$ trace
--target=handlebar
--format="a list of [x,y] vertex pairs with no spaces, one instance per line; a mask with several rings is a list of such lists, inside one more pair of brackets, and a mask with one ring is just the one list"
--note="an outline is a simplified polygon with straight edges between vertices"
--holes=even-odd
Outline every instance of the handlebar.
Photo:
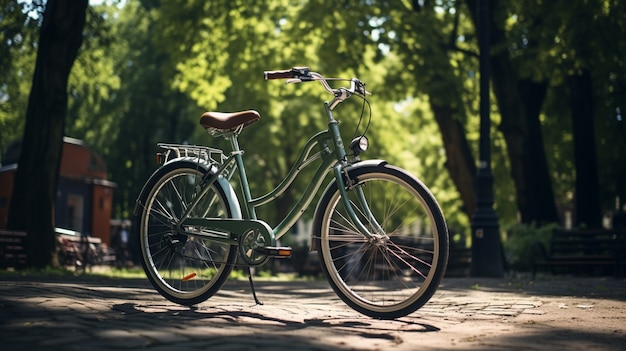
[[315,72],[311,72],[308,67],[295,67],[291,69],[287,70],[264,71],[264,80],[287,79],[287,84],[292,83],[298,83],[312,81],[319,81],[326,91],[333,95],[335,97],[331,105],[332,108],[349,97],[355,94],[363,98],[371,93],[365,89],[365,83],[356,78],[349,79],[351,83],[349,88],[342,87],[337,89],[332,88],[328,83],[328,80],[349,80],[347,79],[325,78],[320,74]]
[[299,79],[303,78],[310,77],[310,71],[308,67],[295,67],[289,70],[264,71],[264,80],[284,79],[295,78]]

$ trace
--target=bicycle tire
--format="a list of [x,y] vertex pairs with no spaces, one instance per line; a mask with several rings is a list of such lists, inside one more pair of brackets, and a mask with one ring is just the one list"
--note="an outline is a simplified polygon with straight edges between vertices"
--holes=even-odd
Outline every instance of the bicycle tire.
[[[147,277],[155,289],[163,296],[174,303],[191,306],[205,301],[217,292],[229,276],[237,257],[237,246],[215,241],[198,236],[189,236],[178,233],[173,226],[175,222],[194,199],[200,188],[199,184],[208,170],[204,167],[200,167],[198,163],[179,161],[164,166],[153,175],[148,182],[145,198],[140,200],[143,205],[140,221],[139,236],[139,245],[142,257],[142,265]],[[192,213],[193,217],[218,218],[232,218],[232,210],[226,198],[224,189],[217,183],[213,183],[209,192],[202,199],[200,203]]]
[[336,294],[350,307],[368,316],[381,319],[392,319],[405,316],[417,310],[430,300],[444,275],[448,260],[449,240],[446,223],[440,207],[428,188],[420,181],[403,170],[386,164],[356,166],[348,172],[349,177],[363,190],[366,200],[376,221],[370,221],[358,201],[353,190],[348,190],[348,196],[360,219],[370,232],[376,232],[374,222],[378,222],[385,234],[369,241],[359,232],[346,213],[336,182],[331,183],[322,196],[315,217],[313,230],[314,240],[322,266],[322,270]]

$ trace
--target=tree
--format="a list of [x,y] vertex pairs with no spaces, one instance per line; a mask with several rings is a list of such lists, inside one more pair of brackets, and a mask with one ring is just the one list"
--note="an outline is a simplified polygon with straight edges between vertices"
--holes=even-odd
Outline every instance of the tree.
[[[624,30],[624,5],[619,2],[591,1],[571,3],[567,1],[556,1],[540,6],[550,15],[558,11],[566,16],[560,16],[554,31],[560,55],[558,69],[562,89],[569,93],[569,109],[573,136],[575,171],[574,201],[575,225],[585,227],[600,228],[602,224],[601,186],[599,176],[601,167],[598,159],[599,143],[602,139],[596,131],[601,126],[598,122],[605,113],[602,104],[598,102],[611,100],[610,82],[607,78],[614,72],[623,71],[623,40],[610,37],[606,33],[618,33]],[[582,22],[589,23],[588,28],[583,29],[576,24]],[[602,131],[612,135],[615,131]]]
[[32,77],[36,53],[36,44],[39,32],[40,22],[37,16],[41,15],[40,4],[36,1],[26,3],[9,0],[1,0],[0,5],[0,50],[1,54],[0,59],[0,155],[4,154],[5,148],[23,132],[24,119],[31,82],[25,77]]
[[[600,228],[603,211],[613,209],[615,195],[624,196],[623,182],[616,181],[623,172],[626,161],[622,153],[613,151],[624,145],[624,129],[619,112],[624,100],[624,53],[626,41],[618,34],[625,30],[624,3],[619,1],[594,0],[590,1],[521,1],[506,4],[509,14],[508,35],[512,60],[523,79],[547,82],[547,96],[542,110],[546,118],[542,122],[548,156],[557,194],[558,205],[575,211],[574,225]],[[586,23],[584,29],[579,23]]]
[[593,85],[591,75],[587,68],[568,77],[568,84],[570,92],[570,105],[574,139],[575,162],[576,168],[575,197],[576,223],[584,227],[601,228],[602,214],[600,203],[597,154],[593,107]]
[[[260,74],[264,70],[306,65],[327,75],[362,77],[375,94],[370,97],[373,106],[372,147],[364,157],[381,157],[410,169],[435,191],[453,227],[463,231],[475,206],[474,181],[478,123],[477,45],[470,1],[389,1],[381,0],[342,2],[319,0],[295,3],[287,0],[251,4],[240,1],[126,2],[122,6],[98,6],[98,17],[84,29],[88,44],[72,70],[68,134],[92,143],[107,159],[112,180],[119,184],[115,194],[116,215],[127,216],[146,177],[156,166],[153,161],[157,141],[184,142],[224,146],[221,139],[208,137],[196,122],[204,110],[231,111],[250,108],[259,109],[263,119],[244,132],[241,142],[255,187],[254,195],[269,189],[288,168],[307,135],[323,126],[322,110],[314,107],[327,96],[312,84],[289,85],[263,81]],[[568,77],[584,60],[563,61],[562,57],[572,58],[572,50],[591,50],[592,63],[586,67],[592,78],[602,204],[606,209],[608,198],[624,193],[624,182],[615,181],[625,172],[623,164],[624,130],[619,107],[624,95],[623,40],[614,40],[598,45],[597,33],[623,33],[623,17],[617,15],[624,5],[613,0],[569,3],[564,1],[540,2],[516,1],[498,2],[493,22],[499,36],[492,53],[504,77],[492,74],[498,106],[493,106],[492,154],[497,210],[505,230],[515,223],[519,202],[523,221],[541,221],[528,208],[553,207],[555,197],[560,210],[574,199],[575,164],[570,118]],[[586,38],[570,23],[576,23],[576,8],[587,3],[606,4],[604,11],[592,11],[596,28]],[[356,126],[359,104],[343,104],[338,114],[348,137]],[[271,218],[289,207],[291,193],[287,193],[283,204],[262,218]],[[535,195],[551,179],[555,195]],[[546,172],[533,156],[544,152]]]
[[154,156],[157,151],[157,142],[169,142],[176,143],[191,142],[190,137],[201,111],[191,98],[179,91],[174,85],[178,57],[174,55],[180,42],[167,41],[171,33],[192,33],[190,28],[186,31],[176,31],[172,27],[183,26],[181,22],[167,21],[167,17],[157,8],[135,2],[129,2],[122,9],[112,8],[109,23],[116,38],[124,38],[112,42],[112,48],[108,52],[112,66],[112,72],[120,82],[119,88],[111,87],[108,105],[112,107],[107,113],[111,121],[101,147],[106,151],[111,179],[118,184],[114,198],[115,214],[121,218],[127,218],[131,216],[135,201],[144,183],[157,166],[154,161]]
[[[226,1],[220,2],[191,1],[184,8],[168,2],[160,6],[162,17],[161,27],[173,23],[190,30],[174,31],[159,30],[169,34],[162,38],[165,43],[185,43],[171,47],[169,53],[177,63],[174,85],[206,110],[234,111],[248,109],[256,109],[262,114],[261,121],[247,128],[240,139],[241,146],[246,151],[245,158],[249,179],[255,179],[251,183],[251,190],[255,197],[271,190],[286,174],[296,160],[297,152],[311,135],[325,126],[324,117],[313,108],[322,101],[321,88],[312,84],[285,87],[283,82],[264,82],[262,72],[267,70],[288,68],[301,65],[309,65],[316,70],[321,69],[313,53],[321,42],[308,39],[290,40],[293,28],[299,25],[293,16],[301,7],[288,5],[288,1],[248,4],[241,2]],[[274,219],[282,218],[292,206],[297,191],[291,190],[286,192],[271,206],[264,206],[258,209],[258,215],[273,224],[278,224]],[[221,138],[212,138],[203,133],[194,137],[203,144],[219,145],[228,150],[229,146],[221,143]],[[295,189],[301,189],[306,183],[306,173],[296,180]],[[211,19],[207,20],[202,13],[211,13]],[[191,30],[195,34],[190,37],[185,37]],[[201,131],[200,127],[195,124],[195,130]]]
[[[409,145],[411,156],[423,162],[429,159],[428,152],[433,152],[438,162],[426,164],[430,171],[419,169],[420,173],[434,173],[423,180],[437,191],[438,197],[447,201],[442,205],[458,228],[459,208],[467,219],[473,212],[476,204],[474,182],[476,168],[471,146],[467,137],[468,114],[472,113],[472,100],[466,97],[468,91],[477,91],[470,73],[477,68],[477,50],[472,50],[468,43],[458,41],[468,29],[466,17],[448,2],[426,2],[422,5],[410,5],[401,1],[375,1],[344,4],[340,7],[333,1],[309,1],[301,19],[312,24],[304,29],[324,38],[325,57],[332,56],[334,51],[339,59],[331,62],[342,67],[348,66],[371,69],[382,76],[378,81],[380,93],[386,102],[413,100],[424,100],[427,104],[419,106],[428,112],[414,110],[408,118],[394,120],[401,123],[412,137],[404,137],[415,142],[403,144],[405,148]],[[425,126],[434,122],[439,126],[440,141],[437,149],[425,151]],[[376,68],[364,59],[368,50],[376,50],[375,62],[388,62]],[[440,183],[442,167],[447,168],[451,182]],[[379,139],[385,143],[392,144],[394,139]],[[455,201],[448,201],[450,193],[454,194]],[[403,155],[402,163],[407,161],[407,151]],[[397,112],[384,117],[393,119]],[[320,14],[329,14],[330,20]]]
[[67,84],[70,71],[82,42],[82,33],[88,4],[88,0],[49,0],[46,5],[40,32],[36,65],[28,106],[21,153],[16,174],[7,227],[14,230],[24,230],[28,233],[26,244],[29,266],[41,268],[52,263],[55,244],[54,221],[54,206],[64,133],[64,123],[67,110]]
[[[490,24],[491,41],[493,49],[490,61],[494,91],[502,119],[499,127],[506,141],[512,177],[515,185],[518,209],[523,223],[547,223],[558,222],[559,218],[556,209],[549,171],[545,153],[541,129],[540,114],[548,84],[545,78],[538,81],[535,77],[521,75],[511,57],[511,42],[520,38],[509,39],[505,30],[505,22],[509,14],[503,2],[493,1],[492,18]],[[475,27],[477,27],[478,15],[478,2],[474,0],[466,0]],[[532,47],[534,38],[528,38]],[[531,59],[526,54],[525,59]]]

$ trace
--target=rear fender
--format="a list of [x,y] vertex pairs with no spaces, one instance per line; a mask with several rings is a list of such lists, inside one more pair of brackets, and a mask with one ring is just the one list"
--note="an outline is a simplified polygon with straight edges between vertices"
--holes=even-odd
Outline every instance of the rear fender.
[[[134,216],[139,216],[148,195],[148,194],[159,178],[164,174],[176,168],[183,167],[197,168],[214,175],[217,170],[217,167],[211,164],[204,162],[198,162],[198,158],[180,158],[164,165],[159,168],[152,174],[144,185],[137,199],[133,212]],[[236,219],[241,219],[242,215],[241,208],[236,193],[228,180],[223,177],[218,177],[215,184],[223,189],[228,205],[231,210],[231,218]]]

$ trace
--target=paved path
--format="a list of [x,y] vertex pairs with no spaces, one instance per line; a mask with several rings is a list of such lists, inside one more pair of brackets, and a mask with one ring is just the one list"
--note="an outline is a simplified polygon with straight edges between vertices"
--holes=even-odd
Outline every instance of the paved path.
[[215,296],[194,310],[167,302],[143,280],[63,278],[29,280],[0,277],[0,350],[122,350],[126,349],[169,350],[272,350],[443,350],[626,350],[626,281],[609,278],[565,279],[540,280],[533,283],[513,283],[504,279],[449,278],[444,281],[430,302],[412,315],[393,321],[371,319],[351,310],[339,300],[325,282],[258,282],[257,292],[264,305],[255,305],[246,282],[231,281]]

